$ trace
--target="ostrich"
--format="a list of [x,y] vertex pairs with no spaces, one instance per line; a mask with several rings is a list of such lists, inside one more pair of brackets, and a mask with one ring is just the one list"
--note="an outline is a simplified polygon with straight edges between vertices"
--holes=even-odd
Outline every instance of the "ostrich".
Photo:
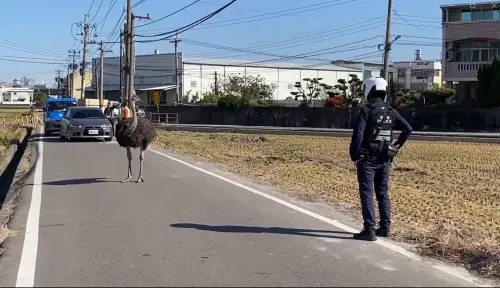
[[128,177],[124,180],[120,182],[124,183],[129,182],[132,176],[132,166],[131,168],[132,155],[131,148],[140,148],[140,154],[139,158],[140,162],[140,168],[137,183],[144,182],[142,175],[143,167],[144,154],[151,142],[154,141],[157,135],[156,131],[152,123],[148,119],[137,116],[135,101],[141,101],[138,96],[134,93],[131,98],[130,105],[131,117],[127,119],[122,119],[116,124],[115,133],[116,140],[121,147],[125,147],[127,152],[128,166]]

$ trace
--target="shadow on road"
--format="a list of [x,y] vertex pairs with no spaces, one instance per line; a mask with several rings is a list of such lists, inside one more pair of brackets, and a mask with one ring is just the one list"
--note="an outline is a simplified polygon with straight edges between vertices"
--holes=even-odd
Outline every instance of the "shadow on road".
[[229,233],[259,233],[280,234],[293,235],[315,237],[327,238],[344,239],[352,239],[352,236],[345,236],[331,235],[333,234],[352,235],[352,233],[347,232],[343,231],[323,230],[298,229],[294,228],[270,227],[241,226],[226,225],[220,226],[214,226],[201,224],[189,223],[176,223],[169,226],[176,228],[188,228],[207,231]]
[[88,184],[99,183],[104,183],[121,182],[119,181],[107,180],[107,178],[78,178],[76,179],[69,179],[53,181],[44,182],[43,185],[52,185],[57,186],[74,185]]
[[[33,134],[30,140],[28,141],[33,142],[41,141],[44,142],[69,142],[68,140],[62,139],[60,138],[58,133],[55,133],[49,136],[46,136],[42,134],[36,133],[38,134]],[[88,139],[82,138],[84,139],[72,139],[71,142],[102,142],[102,140],[92,139]]]

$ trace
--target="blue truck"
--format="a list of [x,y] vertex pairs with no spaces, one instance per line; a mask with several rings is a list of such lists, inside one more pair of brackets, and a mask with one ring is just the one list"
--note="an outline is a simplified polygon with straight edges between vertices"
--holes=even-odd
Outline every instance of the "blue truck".
[[44,113],[44,117],[45,135],[47,136],[54,132],[59,132],[60,130],[62,117],[69,107],[78,106],[76,98],[60,97],[62,98],[48,98],[43,109]]

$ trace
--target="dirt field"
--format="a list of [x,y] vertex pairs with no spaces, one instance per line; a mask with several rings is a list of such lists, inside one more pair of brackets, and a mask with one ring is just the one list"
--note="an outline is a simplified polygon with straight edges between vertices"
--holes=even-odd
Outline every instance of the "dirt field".
[[[393,204],[393,239],[418,244],[422,252],[463,263],[470,269],[483,275],[500,277],[500,145],[491,144],[409,141],[399,155],[392,174],[391,193]],[[355,168],[348,155],[349,138],[228,134],[219,134],[160,131],[158,142],[166,148],[181,154],[193,156],[203,160],[221,164],[228,170],[254,178],[266,183],[278,186],[300,198],[313,201],[323,201],[345,205],[358,220],[360,215]]]

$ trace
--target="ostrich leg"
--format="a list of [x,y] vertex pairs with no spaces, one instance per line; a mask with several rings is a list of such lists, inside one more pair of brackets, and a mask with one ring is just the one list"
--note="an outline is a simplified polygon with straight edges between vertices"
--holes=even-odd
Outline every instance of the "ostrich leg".
[[126,179],[120,182],[124,183],[129,182],[131,180],[132,172],[131,162],[132,160],[132,154],[131,149],[130,147],[126,147],[128,163],[128,175]]
[[145,152],[141,147],[140,152],[139,158],[140,162],[140,166],[139,175],[137,181],[136,181],[137,183],[144,182],[144,180],[142,176],[143,167],[144,155]]

